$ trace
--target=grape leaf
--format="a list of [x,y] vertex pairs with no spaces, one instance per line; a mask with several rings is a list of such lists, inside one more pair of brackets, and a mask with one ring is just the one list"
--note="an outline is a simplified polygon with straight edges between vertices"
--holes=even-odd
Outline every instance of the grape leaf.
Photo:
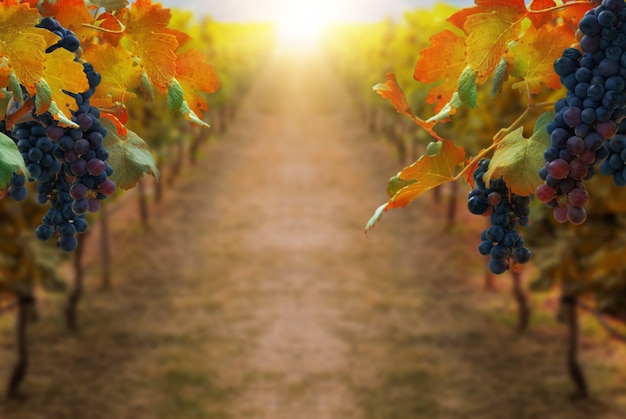
[[467,63],[473,70],[489,74],[496,68],[507,48],[509,42],[516,40],[521,28],[521,23],[527,11],[523,2],[513,1],[509,2],[504,1],[496,3],[480,2],[480,6],[498,5],[494,8],[486,8],[484,13],[473,14],[467,17],[464,27],[468,35],[466,40],[467,54]]
[[398,85],[394,73],[388,73],[387,76],[388,79],[386,83],[380,83],[374,86],[373,89],[384,98],[390,101],[398,112],[408,117],[413,121],[417,122],[416,118],[411,109],[404,93]]
[[438,154],[423,156],[413,164],[405,168],[389,180],[388,193],[394,193],[390,200],[378,208],[365,227],[366,232],[372,229],[377,222],[382,218],[383,213],[393,208],[404,207],[427,191],[449,181],[455,180],[455,169],[464,163],[466,154],[463,147],[457,147],[454,142],[445,140]]
[[[15,73],[12,72],[10,67],[8,63],[8,59],[4,58],[0,58],[0,88],[7,87],[12,84],[13,84],[10,79],[13,78],[17,80]],[[21,92],[21,87],[20,90]]]
[[536,29],[532,26],[525,31],[524,35],[516,44],[506,56],[511,65],[511,74],[524,80],[513,84],[513,87],[518,89],[523,93],[528,86],[528,91],[532,94],[539,94],[542,90],[542,82],[548,89],[559,89],[561,85],[559,77],[553,70],[553,63],[562,53],[564,49],[570,46],[574,35],[573,31],[565,25],[552,29],[547,26]]
[[462,106],[463,103],[458,93],[459,92],[455,92],[452,97],[450,101],[439,111],[439,113],[428,119],[426,122],[429,123],[447,120],[451,115],[455,114],[457,109]]
[[533,23],[534,27],[538,29],[539,28],[549,23],[554,17],[553,12],[548,12],[540,13],[540,11],[549,9],[557,4],[552,0],[533,0],[528,9],[535,12],[528,15],[528,17]]
[[150,79],[161,93],[166,93],[169,84],[176,76],[176,52],[179,46],[176,38],[167,27],[171,16],[170,9],[164,8],[159,4],[152,4],[150,0],[137,0],[132,5],[128,17],[125,33],[131,42],[133,53],[140,58],[142,65]]
[[45,50],[48,46],[58,41],[59,37],[47,30],[35,27],[39,19],[38,9],[30,8],[28,4],[19,4],[19,0],[6,0],[0,3],[0,59],[4,57],[8,58],[9,65],[22,84],[31,94],[35,94],[35,85],[44,75],[46,57]]
[[82,64],[75,61],[75,54],[60,47],[54,51],[47,54],[45,73],[45,77],[37,84],[36,109],[37,114],[41,114],[49,110],[51,103],[55,102],[58,108],[67,118],[71,118],[71,111],[79,109],[75,99],[64,92],[79,93],[89,90],[89,85]]
[[173,79],[168,86],[168,101],[167,99],[169,113],[178,112],[184,115],[186,119],[192,122],[208,128],[209,126],[206,122],[202,121],[198,115],[191,109],[188,102],[184,98],[184,92],[182,87],[176,79]]
[[496,149],[489,165],[489,169],[483,177],[488,185],[490,179],[502,177],[512,192],[522,196],[533,194],[536,188],[544,182],[539,175],[540,169],[545,166],[545,161],[543,156],[545,149],[550,146],[550,137],[546,130],[546,126],[554,117],[553,112],[546,112],[538,118],[534,131],[529,139],[523,138],[523,127],[511,132],[501,140]]
[[397,176],[404,181],[416,180],[412,183],[401,189],[390,199],[387,208],[391,208],[404,207],[422,194],[435,187],[454,179],[456,168],[464,163],[466,155],[463,147],[458,147],[451,141],[443,141],[441,149],[438,154],[430,156],[423,156],[414,163],[400,171]]
[[110,179],[114,181],[118,187],[126,190],[134,187],[144,174],[150,174],[158,180],[159,176],[159,171],[152,155],[145,141],[132,131],[128,130],[128,136],[118,134],[117,127],[112,123],[110,119],[102,119],[102,123],[107,129],[107,134],[104,140],[104,145],[109,152],[109,157],[108,162],[114,169]]
[[94,44],[89,45],[84,51],[83,56],[87,61],[91,63],[96,71],[100,73],[102,78],[94,96],[93,100],[97,101],[109,98],[113,103],[117,102],[123,104],[136,97],[136,94],[130,91],[141,84],[141,76],[142,72],[140,68],[134,64],[133,58],[125,47],[120,45],[114,46],[110,44]]
[[474,14],[479,13],[484,10],[477,6],[476,7],[466,8],[462,9],[450,16],[447,20],[449,22],[458,28],[464,31],[464,26],[466,21],[469,16]]
[[458,79],[466,67],[465,45],[464,37],[458,35],[449,30],[445,30],[436,34],[430,38],[431,46],[422,50],[416,65],[414,72],[414,79],[422,83],[430,84],[437,82],[442,82],[431,90],[427,99],[427,103],[431,104],[435,104],[435,112],[438,112],[449,102],[457,88]]
[[129,10],[124,8],[114,14],[106,12],[98,16],[97,26],[103,30],[100,36],[108,43],[116,47],[124,36],[123,31],[125,28],[121,21],[125,21]]
[[14,173],[27,173],[27,171],[24,160],[13,139],[0,132],[0,187],[4,186],[11,178]]
[[192,111],[200,118],[202,117],[202,112],[208,110],[208,106],[204,98],[197,92],[212,93],[216,91],[220,88],[220,83],[214,66],[206,61],[206,56],[198,50],[193,49],[185,52],[179,55],[177,61],[177,75],[176,79],[182,88],[184,97]]

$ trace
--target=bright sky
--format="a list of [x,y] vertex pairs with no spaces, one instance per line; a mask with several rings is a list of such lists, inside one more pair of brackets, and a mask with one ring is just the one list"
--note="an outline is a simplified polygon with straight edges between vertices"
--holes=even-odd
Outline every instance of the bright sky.
[[[314,1],[296,0],[155,0],[168,7],[175,7],[192,10],[197,14],[209,14],[217,20],[224,21],[280,21],[289,10],[299,10],[316,9],[325,11],[327,21],[376,21],[388,16],[400,17],[403,11],[431,5],[436,0],[320,0]],[[446,0],[446,3],[466,5],[472,4],[472,0]]]
[[[276,24],[277,34],[279,41],[296,45],[316,42],[325,25],[334,22],[378,21],[390,16],[398,19],[404,11],[432,5],[436,0],[270,0],[159,0],[164,6],[191,10],[197,15],[209,15],[219,21],[268,21]],[[470,5],[472,0],[446,0],[448,4]]]

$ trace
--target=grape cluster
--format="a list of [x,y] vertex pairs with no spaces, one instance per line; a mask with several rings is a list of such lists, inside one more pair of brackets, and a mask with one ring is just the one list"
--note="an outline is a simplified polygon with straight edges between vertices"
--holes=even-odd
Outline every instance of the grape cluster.
[[525,264],[530,260],[531,254],[530,250],[524,246],[524,241],[516,229],[516,225],[529,226],[529,220],[531,196],[521,196],[511,192],[502,178],[492,179],[488,188],[483,178],[488,169],[490,163],[490,159],[482,159],[474,173],[475,187],[468,195],[468,208],[471,213],[490,217],[491,226],[481,233],[481,242],[477,250],[484,256],[490,255],[491,259],[488,264],[489,270],[495,274],[502,274],[515,265]]
[[71,52],[76,52],[80,47],[80,42],[74,32],[61,26],[57,20],[51,17],[44,17],[36,27],[47,29],[61,38],[56,44],[52,45],[46,49],[46,53],[52,52],[59,48],[63,48]]
[[18,124],[12,133],[14,139],[17,143],[18,149],[21,153],[31,178],[40,183],[48,182],[53,176],[60,172],[62,167],[61,163],[55,160],[54,156],[55,144],[46,136],[46,131],[41,124],[36,121],[29,121],[29,122]]
[[626,120],[623,120],[618,128],[618,133],[608,142],[609,156],[599,167],[600,173],[605,176],[613,176],[614,182],[616,185],[621,187],[626,186]]
[[[554,218],[559,222],[583,223],[587,216],[585,206],[590,199],[583,182],[594,176],[596,164],[601,164],[601,169],[608,167],[603,163],[621,142],[619,138],[614,141],[620,124],[626,114],[626,39],[626,8],[623,0],[604,0],[601,5],[587,12],[579,23],[581,51],[571,48],[566,49],[560,58],[555,61],[554,68],[568,92],[566,98],[560,99],[555,106],[556,117],[547,127],[551,140],[551,145],[544,153],[546,165],[539,174],[546,182],[536,190],[537,198],[554,209]],[[617,157],[612,157],[612,167],[617,165]]]
[[[107,164],[108,152],[103,146],[103,140],[107,132],[104,126],[100,125],[100,112],[88,102],[102,79],[89,63],[83,63],[83,69],[89,84],[89,90],[80,94],[70,94],[76,101],[78,109],[72,112],[72,120],[78,127],[61,127],[49,114],[33,115],[34,120],[16,125],[12,134],[23,157],[30,175],[29,180],[37,182],[38,201],[42,204],[50,202],[50,207],[36,231],[37,237],[42,240],[49,240],[56,232],[57,244],[62,250],[72,251],[77,245],[76,233],[86,232],[87,224],[85,217],[87,211],[94,212],[98,210],[100,205],[99,201],[112,194],[117,186],[108,177],[112,172],[111,166]],[[48,53],[62,47],[74,53],[80,46],[78,40],[72,32],[63,28],[52,18],[44,18],[38,26],[49,30],[61,37],[59,42],[48,49]],[[9,194],[13,199],[26,198],[25,178],[14,174],[9,189]]]

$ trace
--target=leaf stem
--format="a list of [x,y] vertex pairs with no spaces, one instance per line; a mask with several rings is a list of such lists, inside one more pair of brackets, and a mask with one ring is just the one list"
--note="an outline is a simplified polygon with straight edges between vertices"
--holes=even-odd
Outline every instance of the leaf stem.
[[556,11],[569,7],[581,4],[585,4],[588,5],[594,3],[591,1],[573,1],[564,4],[551,7],[543,9],[534,10],[530,9],[527,9],[528,14],[538,14]]

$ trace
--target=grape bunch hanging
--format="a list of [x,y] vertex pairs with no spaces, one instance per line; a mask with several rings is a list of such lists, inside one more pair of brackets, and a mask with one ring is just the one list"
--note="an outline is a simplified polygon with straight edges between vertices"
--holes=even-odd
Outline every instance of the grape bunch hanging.
[[626,140],[623,122],[626,112],[626,6],[623,0],[605,0],[597,7],[588,11],[579,23],[580,49],[568,48],[554,64],[554,70],[560,77],[562,85],[567,88],[567,96],[556,103],[554,120],[547,127],[551,143],[544,155],[546,165],[539,174],[545,183],[536,189],[537,198],[552,208],[555,221],[582,224],[587,218],[585,207],[590,200],[584,181],[591,179],[595,174],[597,164],[601,174],[611,176],[618,186],[626,186]]
[[[72,112],[72,120],[78,127],[63,127],[48,113],[37,115],[32,112],[29,121],[16,124],[10,133],[23,157],[28,171],[28,178],[15,173],[9,183],[8,193],[11,198],[19,201],[25,199],[27,195],[26,182],[37,182],[38,202],[42,204],[50,203],[50,207],[36,231],[37,237],[42,240],[48,240],[55,236],[58,245],[62,250],[71,251],[75,249],[78,243],[76,235],[87,230],[86,212],[97,212],[101,200],[114,193],[117,185],[108,178],[112,173],[113,169],[107,162],[109,154],[102,144],[107,131],[100,123],[100,112],[90,104],[90,99],[102,78],[89,63],[83,62],[83,69],[89,84],[89,90],[80,94],[70,94],[78,106],[77,110]],[[46,17],[37,26],[46,29],[60,37],[60,41],[46,49],[47,54],[61,47],[75,54],[80,47],[80,42],[73,32],[64,28],[54,18]]]

